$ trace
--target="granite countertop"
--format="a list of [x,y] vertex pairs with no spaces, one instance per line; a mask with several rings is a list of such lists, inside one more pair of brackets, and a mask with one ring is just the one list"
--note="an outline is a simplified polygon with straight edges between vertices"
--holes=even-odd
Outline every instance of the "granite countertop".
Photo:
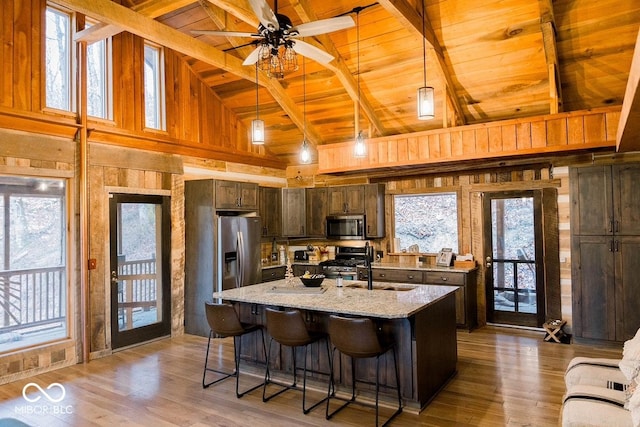
[[[388,269],[409,270],[429,271],[440,272],[461,272],[466,273],[474,270],[478,267],[471,268],[451,267],[444,267],[432,265],[426,265],[422,266],[410,265],[402,263],[375,262],[371,264],[372,268],[383,268]],[[364,267],[364,265],[360,265],[357,267]]]
[[[456,286],[428,285],[415,285],[402,283],[374,282],[374,290],[370,291],[366,289],[367,283],[363,281],[344,281],[345,286],[341,288],[336,287],[336,282],[332,279],[324,279],[321,288],[305,288],[298,278],[294,278],[290,284],[286,279],[232,289],[214,293],[213,297],[235,302],[252,303],[263,305],[279,306],[332,313],[346,314],[382,318],[407,318],[457,290]],[[385,290],[390,288],[403,290]]]

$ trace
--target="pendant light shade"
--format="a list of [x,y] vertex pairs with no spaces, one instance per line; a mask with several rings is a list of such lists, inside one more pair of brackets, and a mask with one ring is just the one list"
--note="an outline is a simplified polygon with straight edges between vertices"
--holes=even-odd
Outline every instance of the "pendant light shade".
[[307,142],[305,138],[302,143],[302,145],[300,153],[300,159],[301,163],[306,164],[308,164],[311,160],[311,155],[309,147]]
[[427,120],[435,118],[434,99],[434,88],[425,86],[418,89],[417,96],[417,105],[418,119],[423,120]]
[[354,156],[357,158],[362,158],[367,156],[367,148],[364,137],[361,131],[360,131],[357,136],[355,141],[354,150]]
[[256,119],[253,120],[251,124],[251,141],[253,145],[264,145],[265,141],[265,125],[263,120],[259,119],[259,113],[258,76],[258,66],[256,63]]
[[253,119],[251,129],[252,140],[252,144],[257,145],[264,145],[265,141],[265,125],[263,120],[259,119]]

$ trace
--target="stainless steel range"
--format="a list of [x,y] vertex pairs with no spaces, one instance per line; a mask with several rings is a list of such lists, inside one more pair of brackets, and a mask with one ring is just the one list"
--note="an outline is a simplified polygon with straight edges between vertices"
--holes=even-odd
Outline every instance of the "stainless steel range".
[[345,280],[357,280],[357,265],[361,265],[365,264],[366,256],[366,247],[355,247],[337,246],[335,254],[335,259],[320,262],[325,277],[334,279],[340,276]]

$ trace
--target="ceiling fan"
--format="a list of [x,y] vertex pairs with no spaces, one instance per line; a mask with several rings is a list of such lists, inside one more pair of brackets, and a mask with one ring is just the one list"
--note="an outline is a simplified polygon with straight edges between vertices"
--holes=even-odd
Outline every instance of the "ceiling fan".
[[325,64],[335,59],[332,55],[314,46],[299,39],[301,37],[308,37],[327,33],[352,27],[356,24],[350,16],[342,16],[305,23],[294,27],[291,21],[287,16],[277,13],[277,0],[274,5],[275,13],[269,6],[265,0],[249,0],[250,5],[260,22],[256,33],[228,31],[193,30],[192,34],[214,35],[230,37],[249,37],[257,40],[258,47],[244,59],[243,65],[252,65],[258,62],[261,68],[283,78],[283,68],[297,69],[295,58],[296,53]]

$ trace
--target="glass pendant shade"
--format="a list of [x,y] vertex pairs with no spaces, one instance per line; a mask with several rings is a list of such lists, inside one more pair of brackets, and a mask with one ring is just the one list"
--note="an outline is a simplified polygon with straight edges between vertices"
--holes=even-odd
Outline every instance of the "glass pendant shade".
[[434,88],[425,86],[418,89],[417,98],[417,103],[418,119],[423,120],[427,120],[435,118],[434,97]]
[[358,158],[362,158],[367,156],[367,148],[362,132],[359,132],[357,137],[356,138],[354,149],[354,156]]
[[300,159],[301,163],[306,164],[310,162],[311,158],[311,154],[306,140],[307,139],[303,140],[302,147],[300,153]]
[[264,121],[260,119],[254,119],[252,122],[251,130],[252,144],[257,145],[263,145],[265,142],[265,128]]

